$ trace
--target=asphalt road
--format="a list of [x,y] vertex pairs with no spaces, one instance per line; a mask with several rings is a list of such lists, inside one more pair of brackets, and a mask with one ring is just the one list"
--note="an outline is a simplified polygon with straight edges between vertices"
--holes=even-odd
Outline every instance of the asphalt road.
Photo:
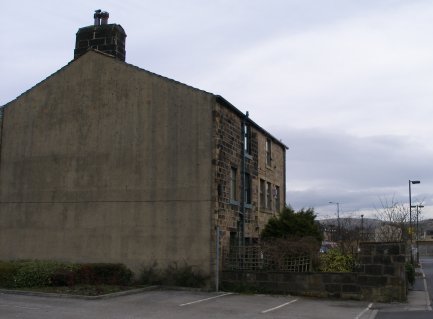
[[276,318],[319,319],[333,319],[346,318],[361,319],[368,318],[371,311],[367,308],[369,303],[365,302],[317,299],[289,296],[247,295],[182,291],[149,291],[138,294],[100,300],[85,300],[66,298],[58,298],[0,294],[0,318],[14,318],[31,319],[40,318],[49,319],[90,318],[95,319],[102,318],[106,319],[117,318],[127,319],[152,318],[200,319],[205,318],[238,318],[259,319]]

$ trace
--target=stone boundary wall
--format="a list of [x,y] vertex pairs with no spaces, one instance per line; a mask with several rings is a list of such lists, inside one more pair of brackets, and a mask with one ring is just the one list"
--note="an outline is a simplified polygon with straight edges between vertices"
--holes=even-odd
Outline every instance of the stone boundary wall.
[[360,243],[360,250],[358,271],[347,273],[329,273],[311,272],[307,273],[287,272],[241,271],[222,271],[222,287],[227,290],[240,289],[253,289],[265,293],[277,293],[321,297],[329,297],[380,302],[405,301],[407,288],[405,270],[406,248],[404,243]]

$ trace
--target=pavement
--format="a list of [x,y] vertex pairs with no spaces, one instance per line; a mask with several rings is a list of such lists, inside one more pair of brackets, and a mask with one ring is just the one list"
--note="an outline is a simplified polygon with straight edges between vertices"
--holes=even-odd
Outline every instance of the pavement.
[[415,278],[415,283],[409,291],[408,296],[408,310],[410,311],[425,310],[432,311],[431,301],[431,297],[429,294],[427,287],[426,277],[422,269],[415,270],[423,275]]

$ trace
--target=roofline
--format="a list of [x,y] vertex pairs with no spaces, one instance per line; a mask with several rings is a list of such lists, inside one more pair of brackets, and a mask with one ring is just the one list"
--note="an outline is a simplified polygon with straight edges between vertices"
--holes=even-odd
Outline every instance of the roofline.
[[50,78],[66,69],[76,61],[87,55],[90,51],[112,59],[118,63],[122,63],[126,65],[148,73],[153,75],[185,86],[195,90],[200,91],[207,94],[213,95],[216,99],[216,101],[227,107],[235,113],[242,118],[246,118],[249,123],[257,129],[268,136],[271,137],[274,142],[280,145],[287,150],[290,148],[281,141],[277,139],[271,134],[248,117],[246,115],[227,100],[220,95],[216,95],[212,93],[196,88],[175,80],[160,75],[146,70],[136,66],[123,61],[117,59],[113,56],[95,49],[90,48],[87,52],[77,58],[72,60],[67,64],[55,72],[31,87],[27,90],[22,93],[14,99],[1,106],[0,107],[6,109],[7,107],[18,99],[25,95],[30,91],[37,87]]
[[281,141],[276,138],[266,130],[259,125],[248,117],[241,111],[232,104],[230,102],[220,95],[215,95],[216,99],[216,101],[222,104],[230,109],[234,112],[239,116],[247,119],[248,122],[257,129],[268,136],[272,138],[273,141],[282,146],[287,150],[290,148]]

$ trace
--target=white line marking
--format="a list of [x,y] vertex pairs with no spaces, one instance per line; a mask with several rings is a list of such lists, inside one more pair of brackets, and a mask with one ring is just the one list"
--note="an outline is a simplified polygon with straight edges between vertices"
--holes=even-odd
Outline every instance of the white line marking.
[[370,303],[364,310],[355,317],[355,319],[360,319],[366,312],[370,310],[373,305],[373,303]]
[[198,300],[182,304],[178,305],[182,307],[183,306],[189,305],[202,302],[209,300],[210,300],[221,297],[229,295],[231,295],[234,293],[227,293],[223,294],[216,296],[208,298]]
[[293,300],[292,300],[288,302],[273,308],[268,309],[261,312],[262,314],[270,312],[278,309],[293,303],[299,300],[297,299]]

